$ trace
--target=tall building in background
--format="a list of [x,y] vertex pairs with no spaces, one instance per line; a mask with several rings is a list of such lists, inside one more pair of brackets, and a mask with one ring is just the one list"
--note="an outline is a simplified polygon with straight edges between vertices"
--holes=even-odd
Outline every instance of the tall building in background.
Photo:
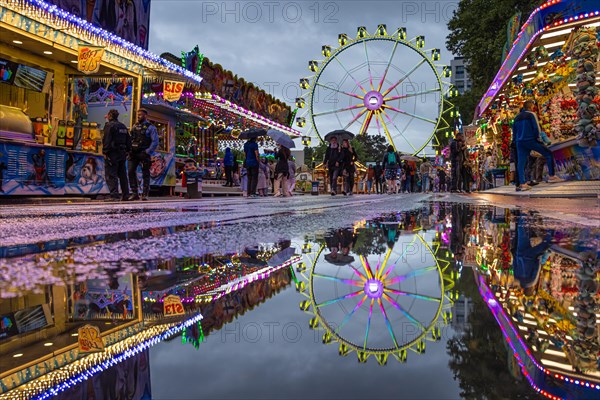
[[455,57],[451,62],[452,73],[451,78],[451,82],[458,90],[461,95],[466,91],[471,90],[472,86],[472,81],[466,70],[463,57]]
[[145,49],[148,49],[150,10],[150,4],[151,0],[44,0],[48,3],[54,4],[66,11],[95,25]]

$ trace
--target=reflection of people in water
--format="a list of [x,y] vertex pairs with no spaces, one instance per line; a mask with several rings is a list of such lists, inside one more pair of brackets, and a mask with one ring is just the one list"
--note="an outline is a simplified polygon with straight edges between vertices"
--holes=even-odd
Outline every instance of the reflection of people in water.
[[531,232],[526,225],[524,216],[517,216],[516,231],[512,250],[513,260],[513,268],[514,278],[518,281],[526,296],[530,296],[535,294],[535,287],[538,281],[541,267],[540,262],[540,257],[551,247],[551,233],[547,231],[541,243],[535,246],[531,246]]
[[357,238],[351,229],[347,228],[330,231],[325,237],[325,240],[330,252],[326,257],[329,261],[339,261],[352,258],[349,262],[353,261],[353,257],[349,256],[350,251],[356,243]]

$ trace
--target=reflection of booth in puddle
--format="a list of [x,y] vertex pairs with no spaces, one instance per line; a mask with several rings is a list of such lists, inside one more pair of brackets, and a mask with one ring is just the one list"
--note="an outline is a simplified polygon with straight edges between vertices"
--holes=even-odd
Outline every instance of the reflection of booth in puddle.
[[300,308],[313,314],[309,324],[311,328],[324,330],[322,338],[324,343],[339,342],[339,355],[346,355],[355,350],[359,362],[365,362],[372,354],[381,365],[385,365],[390,355],[401,361],[406,361],[408,350],[424,353],[427,340],[440,341],[442,322],[450,322],[452,301],[447,293],[454,285],[447,261],[438,260],[435,255],[439,247],[439,242],[430,247],[429,234],[403,230],[406,216],[395,214],[357,225],[351,229],[341,229],[328,232],[314,244],[306,247],[314,250],[306,252],[305,261],[306,266],[300,265],[297,269],[298,282],[296,288],[307,298],[300,303]]

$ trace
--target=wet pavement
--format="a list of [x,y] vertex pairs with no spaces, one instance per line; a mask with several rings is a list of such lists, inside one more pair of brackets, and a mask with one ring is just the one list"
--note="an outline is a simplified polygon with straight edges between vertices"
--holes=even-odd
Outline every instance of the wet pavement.
[[[4,207],[0,219],[0,398],[121,399],[274,398],[376,398],[433,399],[486,398],[492,399],[597,398],[600,392],[598,311],[598,292],[600,232],[591,202],[571,203],[569,208],[546,203],[537,212],[535,202],[518,207],[479,197],[408,195],[404,196],[300,197],[284,200],[271,199],[125,204],[87,204]],[[105,350],[85,355],[78,345],[78,329],[87,324],[99,327]],[[179,296],[183,313],[172,316],[166,306],[169,294]]]

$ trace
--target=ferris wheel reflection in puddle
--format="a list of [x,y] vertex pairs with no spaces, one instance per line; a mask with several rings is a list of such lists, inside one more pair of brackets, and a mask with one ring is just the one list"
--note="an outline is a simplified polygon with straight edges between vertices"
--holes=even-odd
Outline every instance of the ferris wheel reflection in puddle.
[[[356,351],[359,362],[366,362],[370,356],[374,356],[380,365],[385,365],[390,355],[402,362],[407,361],[408,351],[424,354],[427,341],[439,341],[442,336],[442,327],[452,319],[452,302],[455,273],[451,270],[449,262],[435,257],[440,245],[434,240],[430,246],[427,239],[428,234],[411,229],[400,232],[403,224],[396,219],[391,221],[375,221],[367,226],[363,223],[353,228],[330,232],[312,244],[304,244],[305,262],[296,267],[296,288],[306,299],[300,302],[300,309],[312,315],[309,324],[312,329],[323,330],[322,340],[325,345],[337,341],[339,354],[344,356]],[[376,243],[379,237],[379,242],[374,248],[370,243]]]

